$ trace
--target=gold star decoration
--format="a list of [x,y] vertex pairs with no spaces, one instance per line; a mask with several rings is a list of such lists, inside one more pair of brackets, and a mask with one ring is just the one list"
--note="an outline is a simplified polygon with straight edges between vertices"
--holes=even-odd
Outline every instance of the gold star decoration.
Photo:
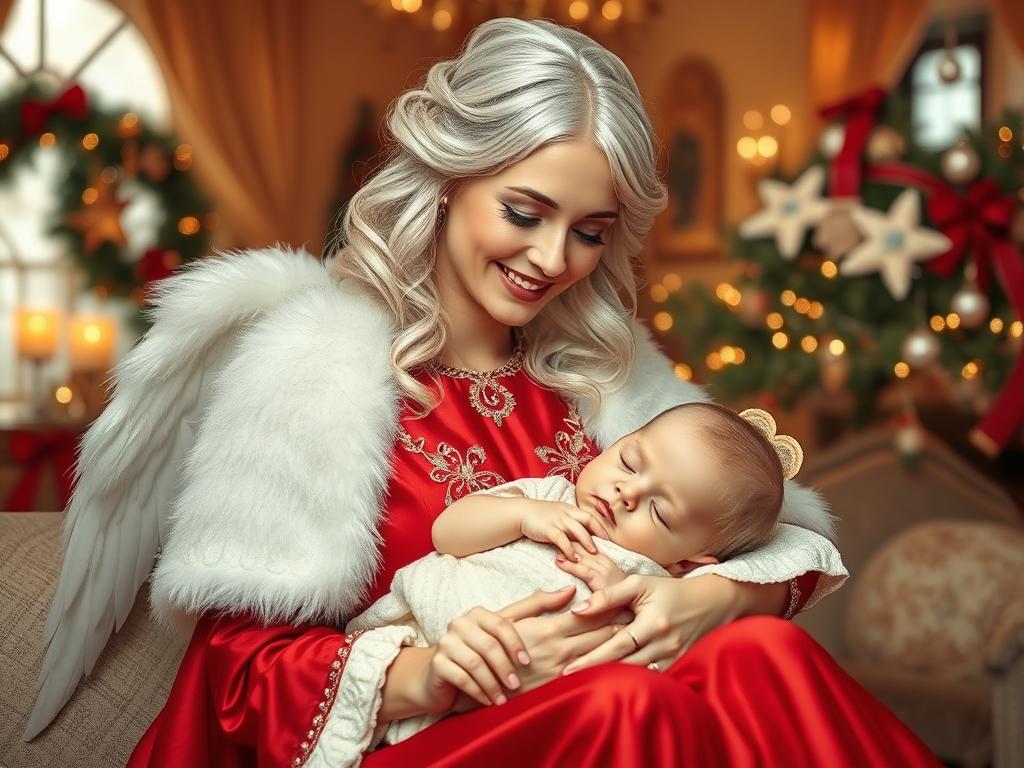
[[81,209],[68,215],[66,219],[67,225],[83,234],[86,253],[93,254],[105,241],[120,247],[126,246],[126,238],[120,222],[120,213],[129,204],[116,198],[116,186],[105,181],[97,174],[83,196],[85,204]]

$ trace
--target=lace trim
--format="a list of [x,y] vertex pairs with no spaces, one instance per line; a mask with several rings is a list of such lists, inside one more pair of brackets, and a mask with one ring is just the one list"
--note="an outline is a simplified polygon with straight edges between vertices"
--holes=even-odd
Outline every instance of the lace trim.
[[300,743],[299,747],[301,754],[295,757],[291,764],[296,768],[305,764],[317,742],[325,724],[325,715],[330,709],[333,704],[341,677],[344,664],[350,653],[354,642],[364,631],[357,631],[348,635],[344,644],[337,652],[337,658],[332,661],[327,684],[323,691],[323,697],[318,704],[319,713],[312,719],[313,728],[307,731],[305,740]]
[[802,595],[797,578],[793,578],[789,580],[790,594],[790,600],[783,618],[787,620],[791,620],[796,615],[799,602]]

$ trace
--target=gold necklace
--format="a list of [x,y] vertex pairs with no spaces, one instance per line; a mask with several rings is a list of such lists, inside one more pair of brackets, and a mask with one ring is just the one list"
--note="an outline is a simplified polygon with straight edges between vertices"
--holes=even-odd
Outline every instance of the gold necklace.
[[525,345],[520,337],[511,358],[502,366],[491,371],[483,372],[459,368],[433,361],[428,366],[429,372],[462,379],[470,379],[472,383],[470,389],[470,405],[485,418],[491,418],[498,427],[502,426],[502,421],[510,415],[516,404],[515,396],[496,379],[514,374],[521,370],[525,354]]

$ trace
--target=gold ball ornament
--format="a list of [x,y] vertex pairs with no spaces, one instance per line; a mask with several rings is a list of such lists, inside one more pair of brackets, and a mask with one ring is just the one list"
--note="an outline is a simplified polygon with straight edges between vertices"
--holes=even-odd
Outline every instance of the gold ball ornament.
[[832,123],[823,130],[819,140],[819,149],[826,158],[831,159],[837,156],[843,148],[845,141],[845,125],[838,123]]
[[901,359],[908,363],[912,369],[924,369],[933,365],[938,358],[941,350],[939,339],[926,327],[921,326],[909,334],[901,346]]
[[940,59],[938,66],[938,74],[940,79],[945,83],[949,84],[959,81],[961,74],[961,69],[959,64],[951,51],[946,51]]
[[835,261],[850,251],[863,240],[862,236],[860,231],[854,222],[850,211],[860,204],[858,198],[836,198],[832,202],[828,212],[815,230],[811,243],[828,258]]
[[872,162],[885,162],[897,160],[906,152],[907,148],[906,140],[901,133],[891,126],[882,125],[875,128],[870,135],[865,149],[868,160]]
[[742,289],[738,312],[741,319],[748,327],[760,327],[764,322],[769,308],[770,302],[767,292],[762,289],[751,286],[747,286]]
[[962,326],[969,329],[977,328],[989,318],[990,304],[988,299],[973,282],[967,282],[954,294],[951,300],[951,310],[958,315]]
[[981,167],[981,161],[976,151],[971,146],[964,142],[960,142],[942,155],[941,162],[941,168],[944,178],[953,184],[965,184],[974,180],[979,174]]

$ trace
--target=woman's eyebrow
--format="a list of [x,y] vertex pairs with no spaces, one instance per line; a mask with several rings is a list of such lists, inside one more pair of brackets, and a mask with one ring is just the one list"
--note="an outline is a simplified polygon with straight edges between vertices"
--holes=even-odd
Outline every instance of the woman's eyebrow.
[[[506,187],[507,190],[518,192],[532,198],[538,202],[555,210],[559,210],[559,205],[552,199],[537,190],[527,187],[517,187]],[[585,216],[582,218],[597,218],[618,219],[618,214],[614,211],[598,211]]]

